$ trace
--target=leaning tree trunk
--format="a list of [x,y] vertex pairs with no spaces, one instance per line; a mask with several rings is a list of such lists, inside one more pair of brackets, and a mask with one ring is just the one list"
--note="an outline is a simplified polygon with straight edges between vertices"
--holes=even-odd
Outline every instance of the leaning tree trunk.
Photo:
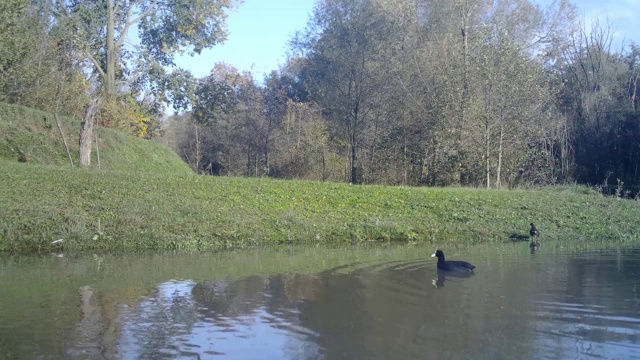
[[81,167],[90,167],[91,158],[92,142],[94,122],[99,105],[99,101],[96,97],[88,103],[85,109],[85,114],[81,124],[80,143],[79,147],[80,163]]
[[107,0],[107,24],[106,63],[106,75],[105,84],[106,92],[109,97],[114,96],[116,92],[115,78],[116,58],[115,29],[115,5],[113,0]]

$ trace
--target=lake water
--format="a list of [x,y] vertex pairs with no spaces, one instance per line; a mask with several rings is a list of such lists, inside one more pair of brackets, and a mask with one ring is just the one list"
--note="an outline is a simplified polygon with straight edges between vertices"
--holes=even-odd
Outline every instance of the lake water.
[[167,359],[464,359],[640,359],[640,248],[566,249],[548,243],[532,254],[526,243],[443,249],[449,260],[466,260],[477,266],[475,275],[464,277],[438,273],[431,249],[424,246],[386,246],[329,248],[313,247],[292,247],[203,254],[87,255],[51,255],[32,257],[0,257],[0,359]]

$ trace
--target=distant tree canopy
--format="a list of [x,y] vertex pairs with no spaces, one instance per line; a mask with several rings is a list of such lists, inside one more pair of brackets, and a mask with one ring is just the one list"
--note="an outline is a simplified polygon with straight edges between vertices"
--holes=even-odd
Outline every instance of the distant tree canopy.
[[[610,27],[598,25],[586,30],[569,1],[557,1],[545,9],[528,0],[319,0],[306,30],[293,37],[290,53],[294,54],[283,68],[266,76],[262,84],[241,90],[230,77],[211,76],[202,80],[192,114],[170,120],[170,133],[181,145],[179,152],[197,171],[221,175],[268,176],[385,184],[509,187],[541,185],[575,181],[591,184],[616,184],[616,178],[628,185],[639,185],[640,134],[637,107],[639,49],[633,44],[621,51],[613,51]],[[201,134],[212,132],[200,156],[217,159],[194,166],[194,145],[188,145],[196,125]],[[255,81],[246,73],[244,84]]]
[[[533,186],[576,181],[593,185],[640,186],[640,115],[638,111],[640,49],[633,43],[623,47],[613,43],[612,24],[595,23],[587,29],[568,0],[557,0],[545,9],[530,0],[318,0],[307,28],[292,38],[288,62],[259,81],[229,65],[213,61],[211,74],[199,80],[183,69],[166,70],[180,51],[196,53],[225,39],[224,12],[234,4],[231,0],[165,1],[42,1],[8,0],[0,5],[0,101],[14,102],[49,110],[81,115],[89,91],[101,88],[116,96],[114,116],[103,116],[103,125],[122,127],[139,135],[157,127],[143,119],[160,115],[160,101],[170,104],[179,113],[165,122],[165,140],[197,173],[409,185],[507,187]],[[141,42],[137,47],[124,46],[130,26],[137,25]]]

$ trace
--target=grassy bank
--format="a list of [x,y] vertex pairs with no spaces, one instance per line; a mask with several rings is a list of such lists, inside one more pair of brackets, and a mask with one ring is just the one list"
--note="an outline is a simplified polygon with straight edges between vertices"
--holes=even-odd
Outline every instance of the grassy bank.
[[[640,217],[639,202],[606,198],[584,187],[567,187],[533,191],[500,191],[442,188],[410,188],[236,178],[195,176],[174,153],[156,142],[141,140],[111,129],[99,128],[100,169],[96,168],[98,154],[95,150],[91,170],[71,167],[55,118],[50,114],[18,106],[0,104],[0,252],[25,252],[58,250],[61,246],[66,250],[107,250],[182,249],[193,250],[232,248],[281,243],[319,243],[323,244],[379,242],[418,243],[422,242],[462,244],[505,241],[513,234],[527,235],[529,222],[535,222],[542,232],[542,240],[632,242],[640,240],[633,228]],[[77,165],[77,146],[80,123],[77,119],[58,117],[74,161]]]
[[[79,158],[78,148],[79,144],[80,120],[64,116],[58,116],[59,128],[54,115],[25,107],[0,103],[0,159],[31,164],[71,166],[63,139],[63,134],[69,148],[73,163],[77,166]],[[189,167],[169,149],[156,142],[139,139],[116,130],[96,127],[98,145],[92,153],[92,168],[98,168],[98,153],[101,170],[118,171],[152,172],[165,174],[182,175],[191,173]]]
[[572,187],[533,191],[496,191],[472,189],[391,187],[235,178],[87,170],[57,166],[40,166],[2,161],[0,167],[0,251],[50,251],[54,240],[62,238],[65,249],[74,250],[209,249],[285,243],[333,243],[378,241],[393,242],[475,243],[507,240],[511,234],[527,234],[529,221],[536,222],[543,233],[542,239],[559,239],[563,241],[582,241],[590,239],[630,242],[639,240],[634,227],[640,217],[640,205],[635,201],[606,198],[585,188]]

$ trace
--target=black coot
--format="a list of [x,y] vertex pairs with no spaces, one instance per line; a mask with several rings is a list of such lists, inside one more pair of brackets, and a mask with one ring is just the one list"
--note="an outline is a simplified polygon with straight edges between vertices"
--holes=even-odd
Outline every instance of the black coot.
[[446,261],[444,253],[440,250],[437,250],[431,257],[438,257],[437,268],[442,271],[463,272],[472,272],[475,266],[465,261]]
[[529,233],[531,237],[539,237],[540,233],[539,231],[533,223],[530,223],[531,228],[529,232]]
[[539,231],[533,223],[530,223],[531,228],[529,232],[531,239],[529,246],[532,252],[539,249],[540,245],[539,241],[534,240],[540,236],[540,232]]

